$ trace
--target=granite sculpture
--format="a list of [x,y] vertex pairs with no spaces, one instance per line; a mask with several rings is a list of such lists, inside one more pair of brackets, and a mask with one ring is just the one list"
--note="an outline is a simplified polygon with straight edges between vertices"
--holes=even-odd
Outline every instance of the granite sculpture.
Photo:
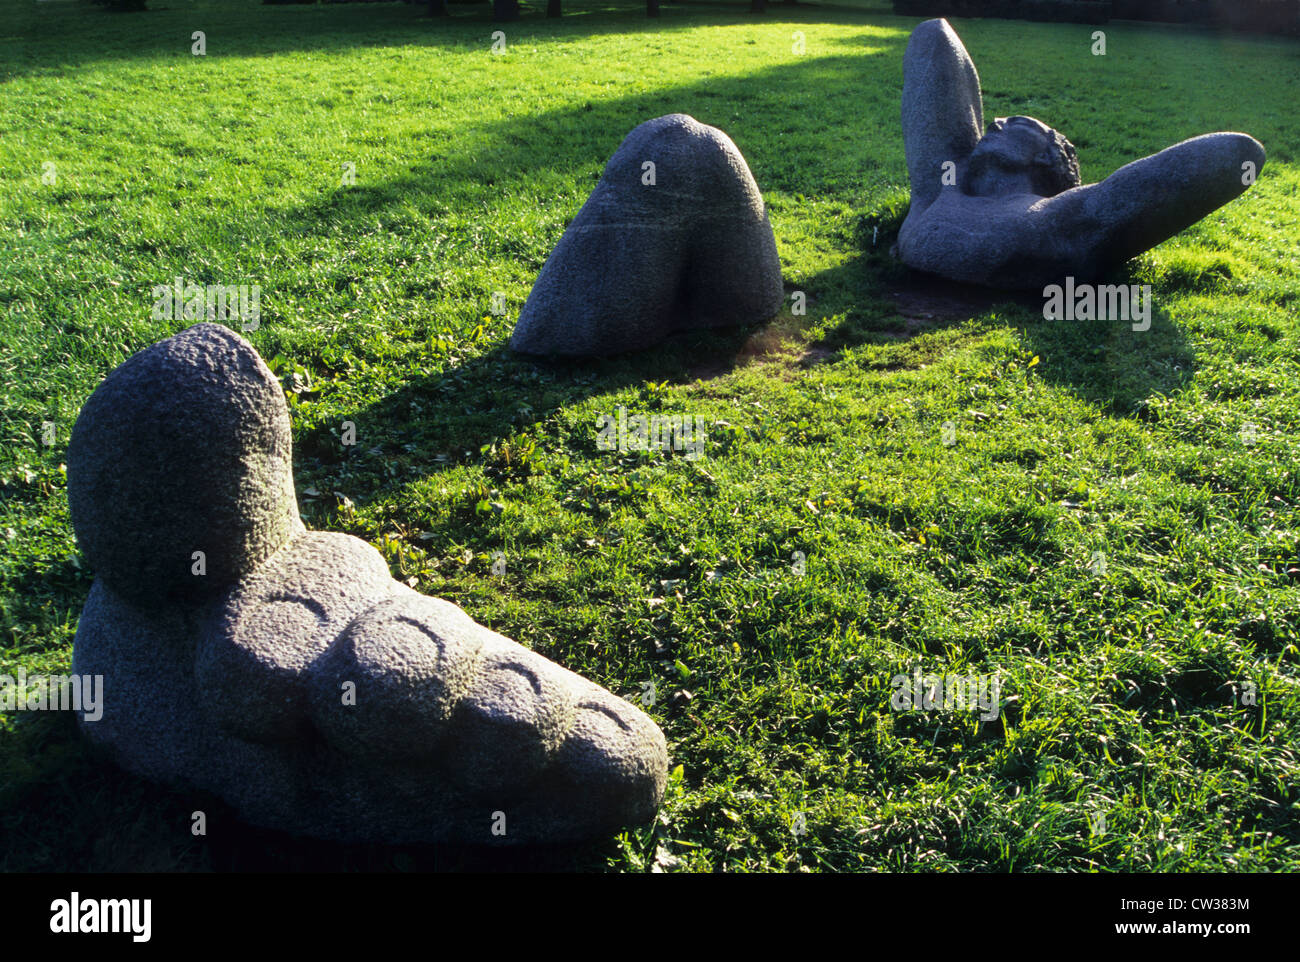
[[1098,183],[1082,185],[1075,149],[1063,135],[1032,117],[996,118],[983,135],[983,111],[979,78],[968,52],[945,19],[923,21],[912,33],[904,58],[902,121],[912,204],[898,236],[898,255],[907,266],[951,279],[1003,289],[1038,289],[1070,277],[1084,283],[1167,239],[1246,191],[1265,164],[1264,148],[1244,133],[1222,132],[1195,137],[1128,164]]
[[299,517],[292,477],[290,422],[282,388],[248,341],[223,326],[203,322],[136,354],[108,375],[81,409],[67,454],[69,504],[79,546],[97,573],[74,639],[74,673],[104,676],[102,718],[80,720],[83,732],[134,773],[215,792],[252,824],[343,842],[563,843],[604,834],[650,818],[663,795],[668,761],[663,733],[639,708],[475,622],[454,603],[425,596],[393,580],[379,551],[351,535],[306,530]]
[[645,121],[629,134],[608,163],[599,182],[544,265],[521,312],[509,345],[524,354],[563,356],[610,356],[649,347],[676,331],[749,324],[768,320],[780,311],[785,297],[775,240],[762,197],[745,160],[727,134],[680,113]]

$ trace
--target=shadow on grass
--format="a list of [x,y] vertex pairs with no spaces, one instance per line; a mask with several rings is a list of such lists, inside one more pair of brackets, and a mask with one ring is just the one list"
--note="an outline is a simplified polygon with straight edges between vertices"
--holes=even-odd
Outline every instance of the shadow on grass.
[[[415,450],[426,473],[482,459],[481,449],[542,422],[561,409],[592,396],[614,392],[636,383],[687,383],[716,376],[761,351],[762,333],[775,324],[680,333],[645,352],[608,358],[548,359],[515,354],[504,344],[432,376],[410,381],[394,392],[349,414],[360,432],[399,439],[406,450]],[[372,452],[343,447],[333,423],[305,433],[295,441],[296,458],[328,469],[346,461],[364,471],[363,457],[381,463],[392,454],[381,446]],[[410,478],[397,477],[368,489],[365,501],[377,500],[408,485]],[[594,448],[596,433],[593,426],[589,440]]]
[[[1148,330],[1135,330],[1129,321],[1052,321],[1043,319],[1044,297],[1035,291],[999,291],[912,271],[877,251],[815,276],[806,283],[812,297],[825,291],[826,311],[845,310],[848,319],[824,335],[820,344],[830,349],[873,343],[893,343],[973,321],[986,327],[1008,324],[1017,330],[1022,349],[1041,358],[1038,377],[1069,392],[1115,416],[1140,416],[1149,398],[1171,394],[1190,381],[1196,369],[1195,354],[1182,331],[1156,305],[1151,308]],[[1127,284],[1137,283],[1128,266],[1096,283]]]
[[803,21],[844,20],[855,22],[887,12],[880,9],[808,3],[789,5],[770,0],[767,15],[751,13],[746,0],[723,2],[662,0],[660,17],[649,17],[641,0],[565,0],[562,18],[547,18],[545,0],[523,0],[521,18],[502,24],[492,20],[492,2],[449,3],[449,16],[430,16],[427,2],[264,4],[259,1],[153,0],[145,11],[114,12],[88,2],[49,4],[24,0],[8,22],[12,29],[0,41],[0,82],[26,74],[53,71],[61,73],[113,60],[144,60],[169,57],[191,58],[192,30],[204,30],[209,56],[270,56],[303,51],[326,53],[366,46],[491,47],[493,30],[505,29],[510,43],[579,39],[586,36],[663,31],[791,19]]
[[[906,183],[901,137],[889,133],[876,140],[846,136],[827,119],[850,117],[861,107],[863,85],[871,86],[872,97],[898,102],[902,76],[894,76],[908,36],[900,31],[880,38],[873,49],[817,57],[807,56],[741,75],[705,77],[691,83],[659,87],[619,97],[572,100],[560,109],[522,114],[460,132],[446,153],[427,151],[382,180],[371,172],[365,182],[335,187],[314,202],[282,211],[291,231],[366,231],[376,216],[402,204],[424,212],[441,212],[449,200],[480,199],[487,206],[517,186],[570,180],[575,170],[590,169],[593,188],[601,170],[630,131],[645,121],[670,113],[689,113],[701,122],[719,127],[735,141],[765,195],[774,191],[814,196],[819,192],[857,192],[876,183]],[[522,243],[508,247],[506,253],[522,253]]]
[[[595,176],[626,133],[642,121],[671,112],[686,112],[726,130],[739,145],[765,194],[857,194],[869,183],[887,176],[891,153],[899,154],[895,178],[903,178],[901,150],[843,137],[826,123],[827,116],[847,116],[869,78],[892,73],[889,66],[899,62],[908,35],[901,31],[871,39],[870,50],[801,59],[740,76],[721,77],[502,120],[465,136],[444,156],[429,156],[385,181],[333,191],[312,204],[284,212],[293,231],[360,232],[395,205],[434,206],[439,197],[480,197],[485,204],[523,184],[568,178],[574,169],[590,168]],[[961,285],[913,272],[896,263],[888,251],[907,208],[884,190],[877,209],[862,212],[854,244],[862,254],[800,282],[815,316],[847,318],[824,336],[818,347],[831,348],[895,341],[989,314],[1018,328],[1024,348],[1043,357],[1043,377],[1116,414],[1133,416],[1150,396],[1175,392],[1195,371],[1194,355],[1182,334],[1159,309],[1153,310],[1149,331],[1134,331],[1129,323],[1054,322],[1042,320],[1042,297]],[[483,418],[473,407],[452,418],[450,414],[463,398],[497,398],[502,388],[521,394],[534,422],[580,396],[554,386],[584,376],[592,379],[581,391],[598,394],[639,380],[682,380],[689,366],[670,348],[636,358],[548,367],[554,383],[542,391],[531,368],[499,349],[463,370],[407,387],[359,414],[399,419],[411,399],[446,397],[452,404],[425,414],[425,427],[438,423],[436,437],[479,446],[530,423],[530,418]],[[718,352],[714,369],[722,370],[741,354],[747,331],[704,345],[690,345],[687,352]],[[505,248],[522,272],[533,277],[542,265],[526,242],[511,242]],[[872,96],[897,101],[902,78],[893,78],[887,89],[872,88]],[[1131,268],[1125,267],[1100,282],[1132,283]],[[809,156],[836,158],[834,163],[805,164]],[[452,397],[451,384],[464,390]]]
[[[437,212],[449,205],[491,205],[495,197],[517,193],[518,186],[571,178],[573,169],[591,169],[593,187],[600,170],[632,127],[656,116],[681,111],[726,129],[746,156],[762,190],[816,191],[819,171],[832,191],[853,193],[881,163],[876,146],[845,140],[827,127],[819,109],[801,109],[805,103],[853,105],[865,58],[890,63],[907,39],[901,34],[881,39],[879,51],[803,59],[746,76],[718,78],[606,100],[577,102],[557,110],[513,117],[465,134],[446,155],[428,155],[388,179],[335,190],[306,205],[281,212],[291,234],[363,232],[398,208]],[[549,361],[513,355],[503,344],[348,413],[354,422],[371,426],[428,456],[439,453],[442,467],[476,455],[482,447],[538,423],[575,401],[645,382],[681,383],[720,375],[764,350],[763,331],[772,326],[778,339],[790,333],[789,316],[772,325],[677,334],[650,351],[606,359]],[[312,430],[295,439],[302,458],[332,464],[365,452],[343,452],[333,426]],[[546,257],[525,239],[506,238],[501,253],[531,284]],[[831,172],[802,163],[806,154],[823,155],[834,147],[841,167]],[[374,498],[406,483],[403,479],[373,491]]]
[[[1182,331],[1158,308],[1151,309],[1149,330],[1136,330],[1125,321],[1044,321],[1040,299],[1037,317],[1024,310],[1010,316],[1017,325],[1024,349],[1046,361],[1040,376],[1047,382],[1058,385],[1115,416],[1142,416],[1150,399],[1173,394],[1190,382],[1197,368],[1194,352]],[[1123,283],[1123,277],[1111,281]]]

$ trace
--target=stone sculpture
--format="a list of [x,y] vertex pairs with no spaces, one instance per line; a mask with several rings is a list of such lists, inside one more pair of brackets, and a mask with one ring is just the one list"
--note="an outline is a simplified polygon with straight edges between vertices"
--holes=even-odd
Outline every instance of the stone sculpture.
[[1074,148],[1063,135],[1030,117],[997,118],[984,135],[981,93],[976,68],[959,38],[944,19],[924,21],[913,32],[905,54],[902,120],[912,204],[898,237],[898,256],[910,267],[960,281],[1007,289],[1037,289],[1069,277],[1086,282],[1165,240],[1241,194],[1254,180],[1266,161],[1263,146],[1244,133],[1219,132],[1192,138],[1122,167],[1100,183],[1082,185]]
[[646,121],[631,132],[608,163],[599,183],[544,265],[523,308],[511,340],[512,349],[527,354],[581,356],[611,355],[644,348],[679,330],[747,324],[767,320],[780,311],[784,298],[779,258],[761,194],[740,151],[724,133],[681,113]]
[[77,630],[73,672],[105,678],[101,719],[80,721],[84,732],[137,774],[214,791],[253,824],[340,841],[510,843],[563,842],[604,834],[651,817],[663,794],[667,763],[664,735],[643,711],[474,621],[453,603],[425,596],[393,580],[378,551],[348,534],[307,531],[299,519],[292,480],[290,422],[281,386],[249,343],[223,326],[204,322],[136,354],[109,375],[87,401],[75,425],[67,456],[69,504],[79,545],[97,574]]

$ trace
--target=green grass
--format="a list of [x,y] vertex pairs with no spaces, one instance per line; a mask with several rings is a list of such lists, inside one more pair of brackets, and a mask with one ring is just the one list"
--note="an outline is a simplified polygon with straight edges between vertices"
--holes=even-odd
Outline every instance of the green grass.
[[[171,0],[168,9],[118,16],[81,3],[6,3],[0,34],[0,671],[65,672],[91,575],[78,560],[67,512],[62,453],[78,409],[101,377],[131,354],[187,325],[150,320],[150,288],[173,279],[262,286],[262,326],[250,338],[285,381],[293,411],[299,503],[309,526],[355,533],[383,551],[397,577],[462,605],[474,618],[635,701],[651,681],[675,771],[658,822],[573,851],[519,853],[325,846],[242,828],[217,800],[150,785],[116,771],[84,748],[67,717],[13,713],[0,721],[0,869],[573,867],[624,870],[1295,870],[1300,868],[1300,468],[1300,156],[1300,61],[1295,43],[1151,26],[1108,26],[1108,56],[1091,56],[1091,26],[956,21],[983,77],[987,114],[1030,113],[1062,129],[1076,144],[1086,180],[1199,132],[1244,129],[1266,144],[1269,166],[1246,195],[1127,267],[1121,279],[1154,287],[1153,326],[1044,322],[1034,301],[986,299],[959,310],[900,309],[892,294],[919,288],[887,255],[908,199],[898,115],[903,47],[914,21],[871,8],[670,5],[652,22],[638,5],[570,4],[561,21],[528,12],[493,56],[487,6],[458,6],[440,23],[401,3],[291,7]],[[770,208],[788,290],[807,292],[809,311],[758,330],[685,338],[638,357],[551,366],[512,357],[504,344],[538,270],[628,129],[673,110],[725,129],[746,156]],[[633,412],[699,414],[711,424],[706,458],[598,452],[594,420],[622,405]],[[1003,673],[1004,714],[990,724],[964,712],[893,712],[888,679],[912,671]],[[209,811],[209,837],[189,835],[194,809]],[[357,424],[357,447],[337,444],[342,420]],[[191,31],[206,31],[207,57],[191,56]],[[490,314],[491,291],[506,293],[507,315]],[[41,421],[56,422],[56,445],[41,446]],[[491,575],[492,551],[505,551],[506,577]],[[342,164],[356,164],[356,186],[340,186]]]

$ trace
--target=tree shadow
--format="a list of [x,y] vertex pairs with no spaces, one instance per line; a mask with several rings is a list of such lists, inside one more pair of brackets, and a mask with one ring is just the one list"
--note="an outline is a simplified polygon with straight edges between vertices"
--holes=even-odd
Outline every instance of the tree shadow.
[[[844,144],[813,110],[798,109],[806,101],[853,103],[865,59],[888,71],[891,58],[854,52],[787,63],[744,76],[717,78],[506,119],[465,134],[443,154],[430,153],[386,179],[334,189],[308,204],[277,212],[293,234],[363,232],[399,207],[422,220],[437,220],[450,197],[487,204],[527,186],[571,180],[573,170],[589,170],[593,188],[603,166],[627,133],[646,119],[681,111],[723,128],[738,143],[765,194],[816,190],[819,173],[843,194],[846,175],[869,181],[894,145]],[[401,443],[440,457],[438,466],[451,465],[581,399],[645,382],[681,383],[716,376],[771,348],[762,339],[773,318],[750,327],[679,333],[651,350],[627,356],[570,361],[546,361],[516,356],[503,344],[404,387],[347,415],[359,425],[402,424]],[[505,239],[506,264],[531,285],[560,233],[528,243]],[[305,432],[295,440],[301,457],[332,465],[366,452],[344,452],[333,424]],[[836,157],[837,170],[800,163],[805,154]],[[901,53],[905,33],[881,40],[881,52]],[[781,335],[790,333],[791,317],[778,323]],[[776,132],[770,138],[757,135],[764,127]],[[575,215],[584,197],[574,203],[569,219]],[[377,497],[394,485],[375,490]]]
[[[577,101],[557,110],[516,115],[463,132],[444,154],[431,151],[388,177],[334,188],[312,204],[281,211],[292,230],[356,229],[391,205],[406,204],[425,211],[438,211],[438,200],[475,186],[489,199],[508,194],[514,184],[543,182],[554,173],[569,178],[574,170],[591,170],[592,184],[625,136],[640,122],[678,111],[720,128],[736,142],[765,195],[774,190],[809,195],[821,189],[844,189],[844,174],[856,171],[858,181],[891,179],[877,172],[897,155],[896,176],[905,178],[900,136],[865,145],[859,137],[848,142],[825,122],[829,110],[848,117],[861,103],[860,85],[875,82],[874,96],[899,100],[902,80],[892,69],[906,42],[906,32],[899,30],[868,52],[857,51],[817,57],[808,55],[743,75],[716,77],[606,99]],[[804,162],[809,155],[817,158],[815,165]]]
[[[325,53],[366,46],[490,47],[492,30],[505,28],[510,42],[565,40],[582,37],[764,22],[764,15],[751,13],[745,0],[692,0],[688,3],[663,0],[658,17],[647,17],[645,4],[639,0],[564,0],[563,17],[547,18],[545,0],[523,0],[521,18],[502,24],[492,20],[492,3],[450,3],[448,16],[430,16],[427,2],[300,4],[263,4],[254,0],[221,4],[215,0],[154,0],[149,9],[124,14],[86,3],[44,3],[27,1],[12,16],[13,33],[0,40],[0,83],[27,74],[55,71],[59,74],[109,61],[191,57],[192,30],[204,30],[209,56],[266,57],[302,51]],[[879,10],[801,2],[796,5],[773,4],[765,17],[814,21],[821,19],[858,20],[880,15]]]

